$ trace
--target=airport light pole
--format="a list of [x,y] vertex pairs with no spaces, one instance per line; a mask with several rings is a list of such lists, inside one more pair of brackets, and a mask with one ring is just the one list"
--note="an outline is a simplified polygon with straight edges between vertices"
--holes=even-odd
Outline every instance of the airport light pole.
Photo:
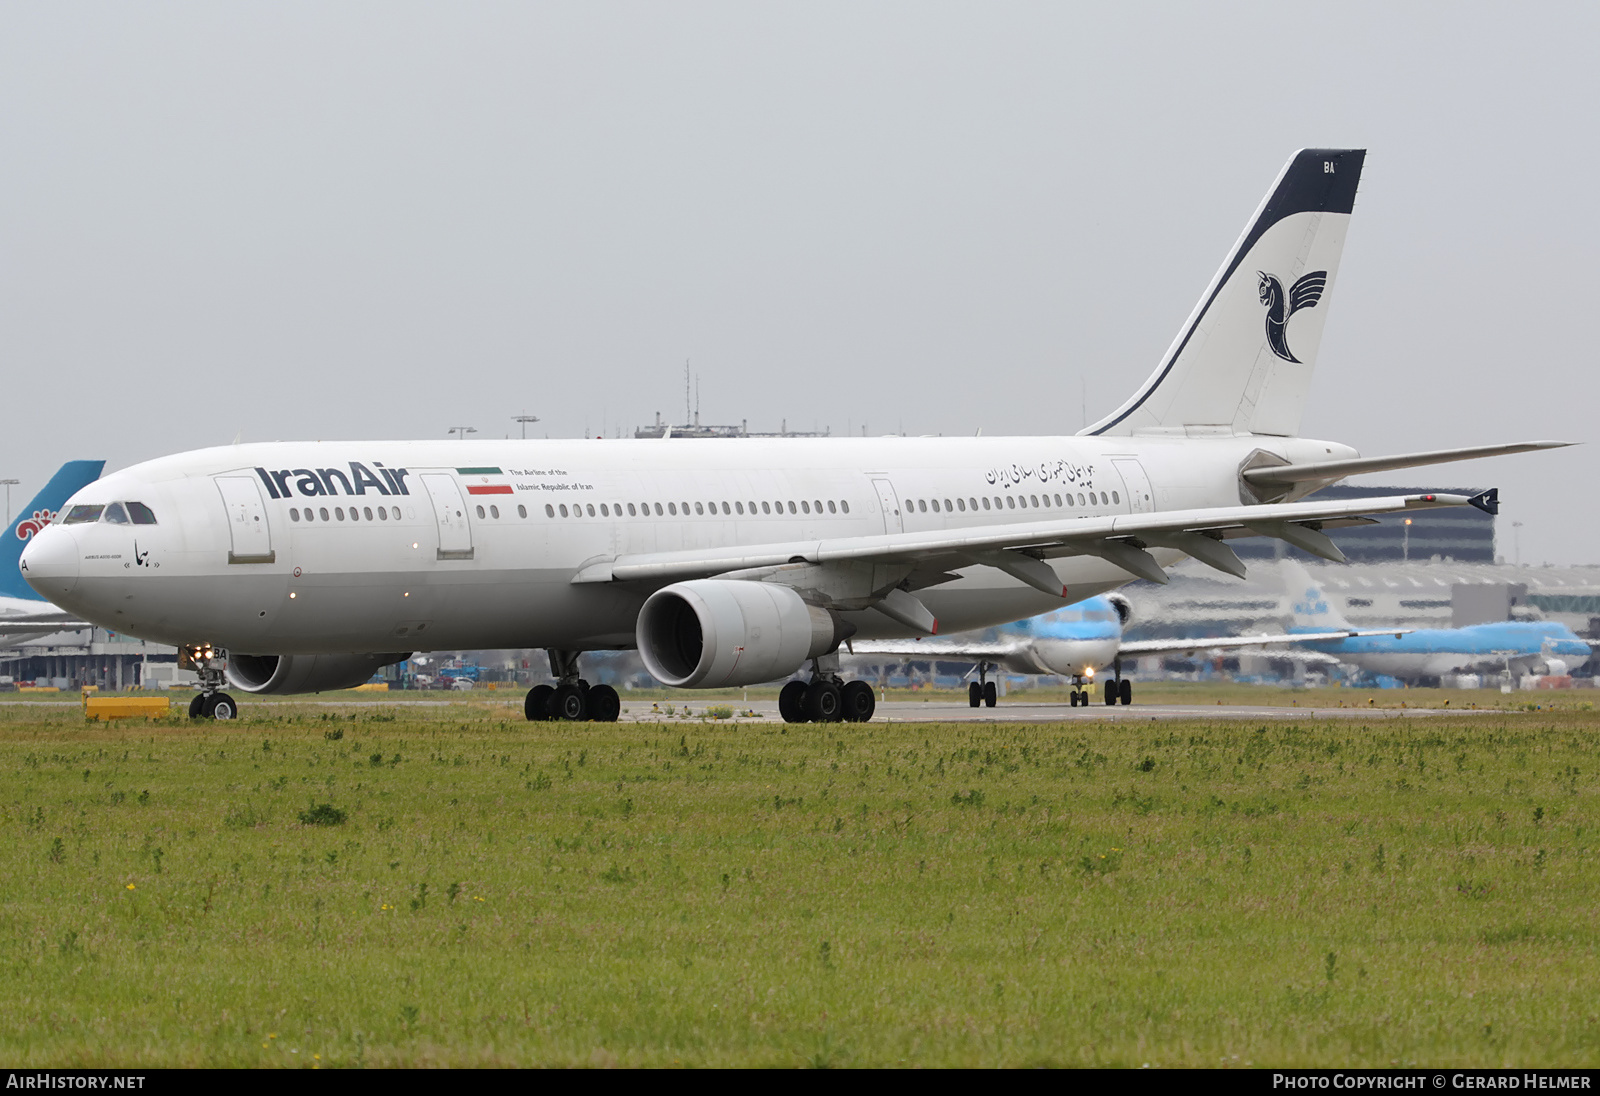
[[521,436],[522,440],[526,440],[526,428],[528,424],[542,421],[536,416],[523,414],[518,416],[513,417],[513,421],[517,421],[521,426]]
[[449,429],[448,433],[452,435],[458,435],[460,439],[464,440],[468,434],[476,433],[478,428],[470,426],[453,426]]
[[9,528],[11,521],[10,496],[10,487],[19,484],[20,480],[12,478],[0,479],[0,484],[5,485],[6,501],[6,527]]
[[1403,523],[1403,562],[1409,562],[1409,530],[1412,523],[1412,519],[1406,518]]
[[1513,521],[1512,524],[1514,539],[1514,560],[1516,565],[1520,567],[1520,535],[1519,530],[1523,527],[1523,523],[1519,521]]

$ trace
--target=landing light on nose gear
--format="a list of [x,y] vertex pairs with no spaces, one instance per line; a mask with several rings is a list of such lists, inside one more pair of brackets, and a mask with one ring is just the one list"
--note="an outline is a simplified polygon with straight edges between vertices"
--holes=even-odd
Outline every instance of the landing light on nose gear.
[[[1118,704],[1130,705],[1132,701],[1132,689],[1131,682],[1122,676],[1120,658],[1114,662],[1114,677],[1106,680],[1103,687],[1104,704],[1111,706]],[[1092,667],[1087,667],[1083,674],[1073,679],[1073,688],[1069,695],[1070,705],[1074,707],[1091,705],[1093,697],[1093,679],[1096,673]]]
[[210,644],[180,646],[178,653],[178,667],[196,672],[199,679],[199,691],[189,704],[189,718],[196,719],[231,720],[239,714],[237,704],[232,697],[220,690],[225,683],[226,651],[215,648]]

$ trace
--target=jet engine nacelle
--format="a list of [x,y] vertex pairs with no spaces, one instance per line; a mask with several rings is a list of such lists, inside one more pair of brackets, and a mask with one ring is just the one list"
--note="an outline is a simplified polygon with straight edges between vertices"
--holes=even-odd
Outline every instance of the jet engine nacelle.
[[1119,593],[1110,593],[1105,596],[1117,613],[1121,626],[1126,628],[1133,617],[1132,602],[1125,596]]
[[649,597],[637,617],[636,641],[647,670],[659,681],[673,687],[713,688],[766,682],[793,674],[807,660],[834,650],[849,629],[838,617],[826,610],[808,604],[790,587],[757,581],[706,578],[668,585]]
[[225,675],[232,688],[254,694],[288,694],[327,691],[351,688],[366,682],[380,667],[403,661],[410,653],[352,653],[346,654],[286,655],[229,655]]

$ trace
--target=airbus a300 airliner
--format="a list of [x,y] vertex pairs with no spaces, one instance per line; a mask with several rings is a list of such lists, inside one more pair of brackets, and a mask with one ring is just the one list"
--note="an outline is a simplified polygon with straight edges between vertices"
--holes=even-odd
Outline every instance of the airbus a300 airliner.
[[1244,571],[1229,538],[1271,536],[1332,559],[1340,555],[1324,530],[1378,513],[1471,503],[1493,509],[1496,496],[1417,495],[1302,502],[1313,490],[1351,474],[1553,446],[1539,441],[1364,460],[1349,446],[1297,437],[1363,162],[1363,150],[1301,150],[1286,165],[1153,374],[1117,411],[1075,436],[946,438],[277,443],[206,449],[133,465],[85,487],[71,499],[66,518],[35,535],[20,564],[31,587],[61,607],[110,629],[177,646],[202,679],[191,715],[230,719],[238,708],[223,686],[258,694],[348,688],[415,650],[545,647],[557,685],[532,688],[524,703],[529,719],[617,719],[617,692],[581,680],[582,652],[637,647],[653,676],[670,686],[708,688],[772,681],[810,669],[782,693],[786,719],[869,720],[873,688],[839,679],[838,647],[850,636],[890,638],[984,627],[1035,615],[1143,577],[1157,581],[1185,554],[1234,575]]

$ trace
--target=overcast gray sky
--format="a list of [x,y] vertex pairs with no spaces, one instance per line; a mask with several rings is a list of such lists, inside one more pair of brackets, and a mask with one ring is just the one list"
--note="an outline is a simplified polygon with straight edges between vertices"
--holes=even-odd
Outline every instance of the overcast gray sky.
[[[21,477],[24,500],[63,459],[105,456],[113,466],[236,438],[437,437],[459,423],[502,437],[522,411],[543,417],[536,430],[567,438],[682,416],[684,359],[700,374],[703,421],[917,433],[1071,433],[1114,407],[1147,376],[1286,158],[1302,145],[1370,148],[1304,431],[1376,453],[1532,438],[1591,439],[1600,157],[1593,120],[1600,7],[1590,4],[748,4],[401,4],[7,4],[0,7],[0,341],[7,420],[0,475]],[[1520,520],[1523,559],[1600,564],[1600,515],[1590,500],[1600,446],[1447,468],[1436,481],[1503,488],[1502,550],[1511,557],[1510,520]]]

